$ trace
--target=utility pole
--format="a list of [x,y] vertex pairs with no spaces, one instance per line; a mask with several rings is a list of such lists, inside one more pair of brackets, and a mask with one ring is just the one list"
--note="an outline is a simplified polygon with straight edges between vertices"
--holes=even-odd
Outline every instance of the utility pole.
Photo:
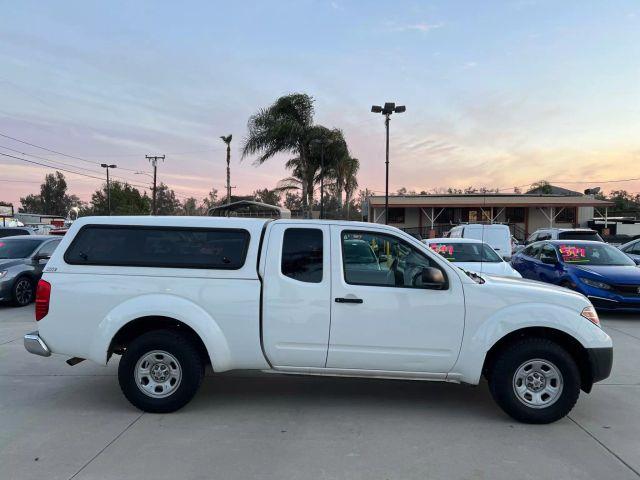
[[152,201],[152,215],[156,215],[157,213],[156,199],[157,181],[157,162],[160,158],[163,162],[165,158],[164,154],[163,156],[145,156],[145,158],[149,160],[153,168],[153,178]]
[[222,136],[220,137],[227,146],[226,151],[226,161],[227,165],[226,176],[226,186],[227,200],[227,204],[231,204],[231,194],[230,173],[230,153],[231,155],[230,145],[232,138],[231,134],[227,136]]
[[110,188],[110,184],[109,169],[113,169],[118,167],[114,164],[108,164],[102,163],[101,167],[106,169],[107,190],[108,210],[108,215],[111,216],[111,209]]

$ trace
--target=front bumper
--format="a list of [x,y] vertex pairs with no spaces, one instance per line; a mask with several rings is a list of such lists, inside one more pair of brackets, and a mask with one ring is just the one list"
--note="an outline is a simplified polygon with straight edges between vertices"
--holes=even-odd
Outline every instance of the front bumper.
[[612,370],[613,358],[613,347],[606,347],[604,348],[588,348],[587,351],[588,358],[591,371],[592,383],[594,383],[608,378]]
[[624,297],[619,295],[615,295],[608,296],[600,295],[586,294],[587,297],[598,311],[624,311],[635,312],[640,311],[640,297]]
[[24,336],[24,345],[26,350],[30,353],[45,357],[51,356],[51,351],[45,343],[41,338],[38,331],[34,331]]

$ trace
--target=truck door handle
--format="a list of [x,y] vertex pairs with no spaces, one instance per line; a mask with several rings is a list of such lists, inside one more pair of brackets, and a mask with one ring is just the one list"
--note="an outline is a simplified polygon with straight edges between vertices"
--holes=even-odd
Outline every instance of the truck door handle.
[[357,298],[349,298],[337,297],[339,298],[335,298],[335,302],[338,303],[347,303],[362,304],[364,300]]

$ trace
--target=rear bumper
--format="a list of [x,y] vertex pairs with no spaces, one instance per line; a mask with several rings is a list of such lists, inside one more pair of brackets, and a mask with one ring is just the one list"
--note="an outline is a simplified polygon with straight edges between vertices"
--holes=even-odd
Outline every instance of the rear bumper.
[[613,359],[613,347],[606,347],[604,348],[591,348],[587,349],[587,353],[591,370],[592,378],[593,383],[603,380],[609,377],[612,369]]
[[26,350],[30,353],[45,357],[51,356],[51,351],[45,343],[41,338],[38,331],[34,331],[24,336],[24,345]]

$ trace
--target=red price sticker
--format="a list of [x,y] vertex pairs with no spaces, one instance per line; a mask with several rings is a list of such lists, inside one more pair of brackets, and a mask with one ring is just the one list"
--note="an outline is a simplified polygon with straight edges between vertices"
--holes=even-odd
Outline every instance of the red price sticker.
[[559,249],[562,256],[565,261],[578,261],[582,260],[586,258],[586,249],[582,247],[574,246],[570,246],[562,245]]
[[435,244],[430,244],[430,248],[436,252],[443,255],[448,255],[452,256],[454,252],[454,248],[453,245]]

